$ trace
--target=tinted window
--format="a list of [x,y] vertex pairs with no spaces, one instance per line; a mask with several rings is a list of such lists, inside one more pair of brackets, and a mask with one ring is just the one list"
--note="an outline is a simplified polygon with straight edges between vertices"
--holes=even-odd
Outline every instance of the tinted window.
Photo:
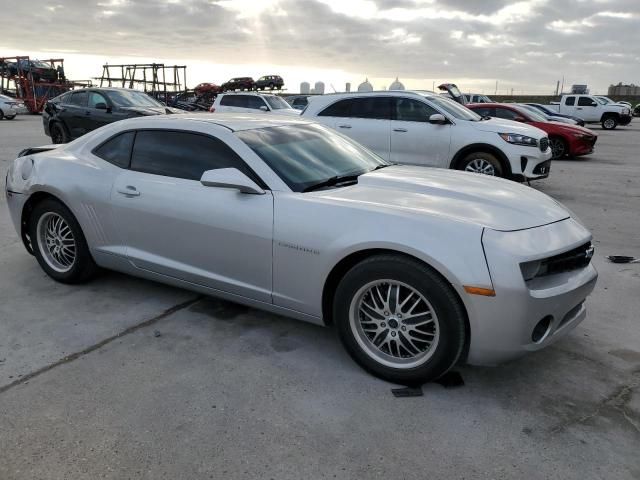
[[226,95],[222,97],[220,104],[222,106],[231,106],[235,107],[248,108],[247,96],[241,95]]
[[595,102],[594,101],[592,98],[588,97],[579,97],[578,100],[578,106],[593,106],[591,105]]
[[486,107],[476,107],[478,108],[473,108],[473,111],[480,115],[484,117],[495,117],[496,115],[495,110],[494,108]]
[[215,169],[234,167],[253,177],[253,175],[236,153],[221,140],[194,133],[157,130],[153,131],[137,131],[131,161],[131,169],[142,172],[172,177],[196,180],[200,180],[204,171]]
[[481,117],[470,109],[448,98],[438,95],[425,95],[426,99],[437,108],[441,109],[447,114],[457,119],[469,121],[480,121]]
[[565,101],[565,105],[570,106],[576,105],[575,104],[575,97],[570,96],[572,97],[567,97]]
[[285,100],[278,96],[273,95],[275,96],[267,96],[263,97],[269,105],[273,110],[286,109],[290,109],[291,107]]
[[94,92],[90,92],[89,95],[89,102],[88,104],[89,108],[95,108],[96,104],[101,103],[107,104],[107,100],[106,99],[102,94]]
[[262,107],[266,107],[266,105],[264,101],[260,97],[256,96],[246,96],[247,102],[247,108],[254,109],[259,109]]
[[388,120],[391,118],[391,97],[364,97],[352,99],[350,117],[355,118],[377,119]]
[[428,122],[430,116],[438,113],[435,109],[424,103],[413,99],[403,98],[394,98],[395,110],[395,120],[402,121]]
[[71,97],[70,103],[74,105],[81,106],[85,106],[87,105],[88,93],[85,91],[81,91],[77,92],[74,92]]
[[331,105],[319,113],[319,116],[346,117],[350,116],[349,115],[351,104],[351,99],[344,99],[346,100],[341,100]]
[[164,107],[162,104],[145,93],[138,91],[124,89],[126,90],[109,90],[108,95],[113,103],[118,106],[125,107]]
[[122,168],[128,168],[135,134],[134,132],[126,132],[117,135],[108,140],[93,151],[95,155],[109,162]]
[[496,117],[504,119],[513,120],[514,120],[519,117],[523,117],[520,113],[504,108],[496,108]]

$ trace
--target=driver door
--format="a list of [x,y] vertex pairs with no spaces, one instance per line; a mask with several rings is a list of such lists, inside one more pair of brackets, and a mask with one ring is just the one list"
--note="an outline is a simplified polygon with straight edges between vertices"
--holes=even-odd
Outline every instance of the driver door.
[[137,268],[271,304],[272,267],[273,198],[269,190],[264,195],[244,194],[235,189],[203,186],[199,181],[204,171],[220,168],[236,168],[261,183],[238,155],[220,139],[194,132],[159,130],[137,131],[132,151],[130,168],[122,171],[115,181],[112,196],[114,219],[125,240],[127,257]]
[[[97,92],[89,91],[88,103],[86,111],[86,118],[87,130],[90,131],[110,123],[113,122],[113,114],[111,110],[110,103],[105,96]],[[104,106],[106,108],[95,108],[98,106]]]

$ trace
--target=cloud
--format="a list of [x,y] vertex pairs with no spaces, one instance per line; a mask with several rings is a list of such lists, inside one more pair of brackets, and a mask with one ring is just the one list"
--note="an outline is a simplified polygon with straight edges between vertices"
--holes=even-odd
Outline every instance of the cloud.
[[[519,1],[497,0],[262,0],[258,5],[252,0],[45,0],[44,8],[35,9],[27,2],[0,1],[4,11],[11,11],[11,16],[25,21],[4,22],[2,44],[18,49],[69,51],[119,57],[133,55],[157,58],[183,58],[185,65],[194,60],[216,63],[261,63],[320,69],[338,69],[376,78],[447,79],[454,81],[499,81],[532,89],[553,89],[556,80],[564,75],[569,81],[586,82],[600,89],[618,81],[640,83],[638,44],[640,40],[640,3],[636,0],[531,0]],[[38,28],[25,28],[26,23]]]

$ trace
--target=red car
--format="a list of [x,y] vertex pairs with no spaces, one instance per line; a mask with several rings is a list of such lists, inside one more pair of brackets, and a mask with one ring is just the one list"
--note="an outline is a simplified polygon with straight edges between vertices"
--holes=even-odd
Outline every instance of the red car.
[[486,103],[479,104],[467,104],[466,106],[480,115],[505,119],[526,123],[545,131],[548,135],[553,154],[552,159],[558,159],[567,156],[573,157],[592,153],[598,136],[592,131],[580,126],[550,121],[540,113],[532,111],[518,104]]

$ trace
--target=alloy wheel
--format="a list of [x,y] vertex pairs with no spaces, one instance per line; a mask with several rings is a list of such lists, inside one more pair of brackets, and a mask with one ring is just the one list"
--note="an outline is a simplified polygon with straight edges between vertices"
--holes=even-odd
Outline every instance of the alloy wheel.
[[440,339],[440,330],[438,318],[432,306],[425,296],[409,285],[395,280],[381,280],[367,283],[353,296],[349,311],[350,327],[357,342],[364,352],[378,363],[392,368],[405,369],[413,368],[423,364],[429,360],[435,351]]
[[552,158],[557,159],[563,157],[565,154],[565,145],[563,141],[561,139],[557,138],[551,138],[550,143],[552,151]]
[[465,171],[484,174],[487,175],[494,176],[496,175],[495,168],[491,163],[484,159],[480,158],[476,158],[468,163],[466,167],[465,166]]
[[71,270],[76,260],[76,242],[71,228],[65,219],[57,213],[53,212],[47,212],[39,218],[36,229],[38,247],[43,258],[50,268],[60,273],[65,273]]

